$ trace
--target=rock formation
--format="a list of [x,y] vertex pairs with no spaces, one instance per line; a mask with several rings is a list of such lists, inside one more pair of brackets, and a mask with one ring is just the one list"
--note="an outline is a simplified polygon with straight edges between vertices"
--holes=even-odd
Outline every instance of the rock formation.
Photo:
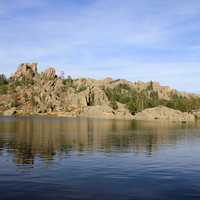
[[195,121],[195,119],[194,115],[184,112],[183,112],[169,108],[168,108],[164,106],[157,106],[159,107],[150,108],[146,109],[141,112],[137,113],[134,117],[134,119],[138,120],[149,121],[159,120],[166,121],[175,121],[173,122],[177,121],[184,122],[191,121]]
[[[169,101],[169,105],[171,105],[173,97],[182,97],[178,100],[185,99],[194,99],[198,103],[196,107],[200,109],[200,96],[186,93],[181,93],[169,87],[163,86],[156,82],[132,82],[122,79],[115,80],[109,77],[102,80],[97,80],[89,78],[72,79],[71,77],[66,78],[57,76],[54,68],[50,67],[42,73],[37,73],[37,64],[24,63],[20,65],[14,75],[8,81],[3,81],[0,86],[0,112],[4,115],[10,115],[19,114],[21,115],[32,114],[65,116],[78,117],[76,116],[86,117],[116,119],[120,119],[155,120],[180,121],[194,121],[194,118],[200,118],[200,115],[198,109],[193,112],[193,114],[185,113],[162,106],[154,107],[160,104],[156,101],[160,100],[165,103]],[[143,111],[138,113],[137,106]],[[148,107],[153,107],[155,108],[144,109]],[[137,93],[138,91],[138,96],[133,96]],[[145,99],[142,98],[146,94]]]
[[14,75],[11,77],[14,81],[21,80],[24,78],[27,79],[31,79],[37,75],[37,64],[35,63],[32,64],[28,63],[24,63],[20,65]]
[[7,110],[3,112],[3,115],[6,116],[11,116],[15,114],[17,113],[15,112],[17,112],[15,107],[12,108]]
[[195,117],[195,118],[199,120],[200,118],[200,109],[196,110],[193,110],[192,113]]
[[80,115],[81,116],[92,118],[99,118],[112,119],[116,119],[131,120],[135,118],[133,116],[121,103],[119,107],[117,110],[113,110],[110,106],[106,105],[102,105],[90,106],[84,108]]
[[53,79],[57,77],[56,72],[56,70],[52,67],[50,67],[46,69],[43,74],[43,77],[47,79]]

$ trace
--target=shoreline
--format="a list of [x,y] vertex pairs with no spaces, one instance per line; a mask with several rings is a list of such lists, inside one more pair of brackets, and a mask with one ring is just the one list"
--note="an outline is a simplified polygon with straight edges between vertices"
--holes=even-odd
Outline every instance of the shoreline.
[[26,118],[31,117],[35,117],[35,118],[39,117],[43,118],[47,118],[68,119],[82,119],[99,120],[104,120],[121,121],[134,122],[147,123],[151,123],[160,124],[158,123],[165,124],[195,124],[199,122],[199,120],[195,118],[195,120],[193,121],[177,121],[179,120],[173,121],[158,119],[151,120],[145,119],[147,120],[143,119],[142,120],[138,119],[131,119],[115,118],[97,117],[99,116],[94,117],[77,115],[75,116],[71,115],[62,115],[54,113],[48,113],[44,114],[36,113],[33,114],[29,113],[25,114],[21,114],[5,115],[2,113],[0,113],[0,117],[4,117],[6,118],[13,117],[17,118],[24,117]]
[[74,117],[72,118],[82,117],[102,119],[116,119],[129,120],[152,121],[176,121],[186,123],[200,118],[200,95],[196,95],[189,93],[180,92],[170,87],[160,85],[158,82],[133,82],[122,79],[115,80],[109,77],[102,80],[98,80],[86,78],[74,79],[70,76],[66,77],[57,75],[54,67],[48,67],[44,72],[38,73],[36,63],[22,63],[14,74],[8,78],[2,74],[0,77],[0,112],[5,116],[19,115],[22,116],[43,116],[66,117]]

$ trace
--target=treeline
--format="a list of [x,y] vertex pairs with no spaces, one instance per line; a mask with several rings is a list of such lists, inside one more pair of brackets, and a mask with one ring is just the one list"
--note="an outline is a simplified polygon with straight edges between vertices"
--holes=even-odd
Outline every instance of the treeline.
[[176,95],[172,95],[171,99],[169,100],[165,100],[159,99],[158,91],[154,91],[152,86],[151,85],[145,89],[139,91],[130,87],[129,85],[125,84],[119,84],[117,87],[113,88],[108,88],[104,89],[105,92],[108,98],[113,109],[117,109],[118,108],[117,103],[118,102],[125,104],[131,113],[134,114],[143,110],[147,108],[150,108],[155,107],[161,105],[185,112],[191,112],[192,110],[199,109],[200,107],[200,98],[188,98]]
[[185,112],[191,112],[193,110],[200,109],[200,98],[198,97],[194,97],[188,98],[176,95],[175,95],[168,101],[163,101],[163,102],[161,101],[162,104],[160,105],[164,105],[171,108],[179,110]]

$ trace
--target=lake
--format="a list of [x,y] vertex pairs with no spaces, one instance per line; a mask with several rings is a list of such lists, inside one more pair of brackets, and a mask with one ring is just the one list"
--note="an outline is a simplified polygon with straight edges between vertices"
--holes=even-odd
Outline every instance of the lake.
[[171,200],[200,199],[200,126],[197,124],[182,124],[158,122],[156,123],[128,121],[101,120],[95,119],[83,119],[44,117],[0,117],[0,200],[15,199],[25,200],[40,199],[44,200],[59,199],[87,199],[96,200],[109,199],[114,200],[118,199],[143,200]]

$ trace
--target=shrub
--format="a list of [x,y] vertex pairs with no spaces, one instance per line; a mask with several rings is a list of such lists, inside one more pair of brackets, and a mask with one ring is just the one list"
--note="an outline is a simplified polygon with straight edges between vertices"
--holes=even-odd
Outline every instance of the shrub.
[[130,86],[126,84],[119,84],[119,85],[112,89],[110,88],[104,89],[105,93],[110,101],[112,106],[115,105],[116,102],[119,102],[126,105],[129,110],[132,114],[134,114],[146,108],[153,107],[154,107],[160,104],[159,103],[158,93],[154,91],[150,88],[150,89],[151,90],[147,89],[140,91],[138,91],[132,88],[130,88]]
[[68,88],[69,87],[73,87],[73,80],[69,75],[67,79],[63,79],[63,84]]
[[20,80],[17,80],[12,82],[12,86],[14,87],[23,86],[33,85],[34,84],[34,80],[32,79],[28,79],[24,77]]
[[0,85],[3,85],[8,84],[8,81],[5,75],[4,74],[0,74]]
[[111,100],[110,102],[110,106],[115,110],[119,109],[118,108],[117,102],[115,100]]
[[20,106],[20,104],[17,98],[17,95],[15,94],[13,95],[12,96],[11,107],[16,107]]
[[86,85],[82,85],[78,88],[77,92],[79,93],[87,89],[87,86]]
[[8,92],[8,85],[0,85],[0,95],[7,94]]
[[165,102],[165,105],[168,107],[179,110],[185,112],[191,112],[193,110],[200,109],[200,99],[199,97],[193,98],[195,97],[191,98],[188,98],[180,96],[174,95],[171,100],[170,100],[167,102]]

